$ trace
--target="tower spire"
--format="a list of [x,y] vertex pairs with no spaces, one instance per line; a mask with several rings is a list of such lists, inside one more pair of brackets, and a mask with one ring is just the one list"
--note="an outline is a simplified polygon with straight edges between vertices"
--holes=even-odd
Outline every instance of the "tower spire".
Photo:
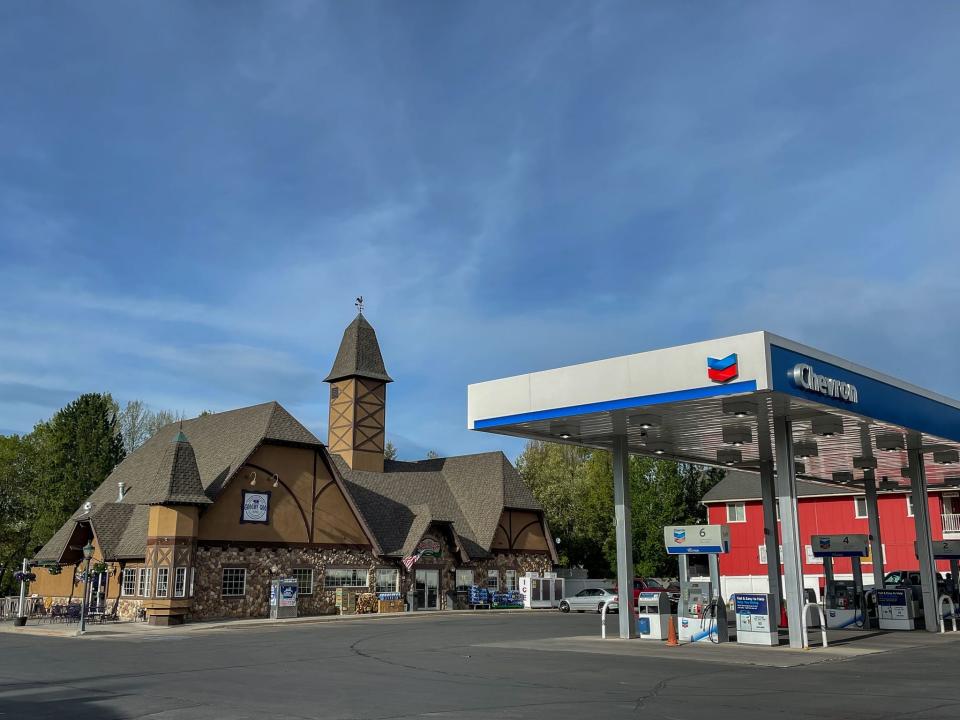
[[359,296],[356,303],[358,314],[345,331],[332,368],[325,379],[330,385],[328,447],[331,452],[339,454],[352,469],[383,472],[385,436],[386,385],[392,381],[386,370],[375,331],[362,313],[363,299]]

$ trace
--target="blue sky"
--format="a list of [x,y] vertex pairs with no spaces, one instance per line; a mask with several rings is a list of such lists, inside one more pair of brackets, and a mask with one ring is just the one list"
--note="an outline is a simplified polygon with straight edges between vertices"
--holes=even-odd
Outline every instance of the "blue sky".
[[521,444],[465,430],[465,387],[469,382],[755,329],[771,330],[955,397],[960,395],[958,352],[960,176],[959,5],[952,3],[600,2],[7,3],[0,14],[0,431],[27,431],[81,391],[104,391],[193,415],[276,399],[325,439],[327,391],[322,381],[361,293],[395,382],[390,388],[388,430],[404,457],[416,458],[429,447],[448,454],[503,448],[515,455]]

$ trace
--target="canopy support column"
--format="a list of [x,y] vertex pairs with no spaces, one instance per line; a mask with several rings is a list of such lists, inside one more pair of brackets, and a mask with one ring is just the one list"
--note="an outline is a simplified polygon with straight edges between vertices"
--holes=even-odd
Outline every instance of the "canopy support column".
[[618,434],[613,437],[613,464],[615,511],[615,532],[617,555],[618,604],[619,637],[623,639],[635,638],[636,634],[633,591],[634,579],[633,546],[631,512],[630,461],[626,434]]
[[935,565],[932,548],[931,526],[929,516],[928,491],[922,449],[908,449],[908,464],[911,483],[916,539],[916,548],[920,566],[922,602],[926,631],[939,632],[938,616],[940,611],[937,601],[937,589]]
[[768,460],[760,462],[760,470],[762,505],[764,528],[764,540],[767,560],[768,592],[773,596],[772,615],[779,623],[782,593],[780,569],[780,563],[779,538],[776,505],[776,493],[773,462]]
[[784,593],[786,601],[789,632],[789,644],[791,648],[802,649],[804,644],[803,637],[803,567],[801,562],[794,457],[792,430],[792,423],[788,418],[774,416],[774,430],[776,457],[776,486],[780,510],[780,521],[783,551],[784,581]]
[[873,589],[883,589],[884,566],[883,549],[878,510],[877,490],[875,476],[873,470],[869,470],[864,473],[864,483],[872,564],[873,574]]

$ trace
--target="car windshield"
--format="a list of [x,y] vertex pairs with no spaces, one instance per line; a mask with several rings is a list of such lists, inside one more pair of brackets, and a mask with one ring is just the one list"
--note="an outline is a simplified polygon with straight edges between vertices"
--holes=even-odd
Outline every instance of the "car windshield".
[[886,575],[884,579],[884,584],[895,584],[900,583],[903,579],[902,573],[898,572],[891,572]]
[[653,579],[647,579],[646,581],[647,587],[652,588],[658,589],[662,589],[663,586],[657,581]]

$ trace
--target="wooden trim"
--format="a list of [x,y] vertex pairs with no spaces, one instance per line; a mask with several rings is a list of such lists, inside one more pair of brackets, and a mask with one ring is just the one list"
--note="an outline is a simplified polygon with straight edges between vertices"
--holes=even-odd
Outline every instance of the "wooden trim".
[[354,516],[370,543],[370,548],[374,555],[382,555],[383,551],[375,535],[364,517],[360,512],[352,496],[347,489],[340,474],[325,447],[321,447],[317,451],[323,461],[329,472],[331,477],[336,483]]
[[198,540],[197,547],[226,549],[232,547],[241,549],[250,548],[284,548],[307,549],[314,548],[318,549],[335,548],[364,550],[370,552],[373,548],[369,545],[356,544],[291,542],[275,541],[228,541]]

